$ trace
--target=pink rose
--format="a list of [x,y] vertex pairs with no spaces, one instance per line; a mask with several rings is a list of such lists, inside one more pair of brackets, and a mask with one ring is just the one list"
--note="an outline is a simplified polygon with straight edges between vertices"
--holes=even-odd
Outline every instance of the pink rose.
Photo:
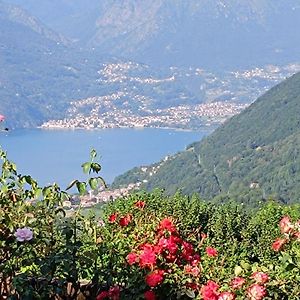
[[282,239],[278,238],[273,242],[272,247],[272,249],[277,252],[281,250],[280,249],[284,246],[283,245],[288,242],[288,240],[286,239]]
[[233,289],[239,289],[245,284],[246,280],[244,278],[240,277],[235,277],[231,282],[231,284],[230,284]]
[[287,234],[291,232],[294,228],[294,227],[291,222],[289,217],[287,216],[286,216],[282,218],[279,224],[281,231],[281,233],[285,233]]
[[22,242],[26,241],[30,241],[33,237],[33,233],[31,229],[26,227],[22,228],[18,228],[15,233],[15,238],[16,236],[17,241]]
[[269,277],[266,273],[260,272],[254,272],[251,277],[251,278],[255,280],[256,283],[260,284],[264,284],[268,282],[269,281]]
[[234,293],[230,292],[223,292],[218,296],[218,300],[235,300],[236,297]]
[[253,284],[247,289],[247,293],[248,299],[253,300],[261,300],[265,297],[267,293],[266,292],[266,288],[257,284]]

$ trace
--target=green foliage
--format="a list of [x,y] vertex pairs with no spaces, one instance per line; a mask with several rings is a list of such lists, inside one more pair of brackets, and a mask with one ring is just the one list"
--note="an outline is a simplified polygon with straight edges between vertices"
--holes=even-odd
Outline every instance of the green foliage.
[[[1,296],[12,299],[94,299],[99,295],[105,295],[110,299],[143,299],[145,292],[155,293],[158,299],[203,299],[202,290],[212,281],[218,286],[217,293],[227,292],[235,294],[237,300],[245,299],[248,290],[256,281],[253,276],[254,272],[263,272],[268,280],[259,285],[268,292],[270,299],[297,299],[299,293],[300,251],[299,239],[300,229],[300,210],[298,205],[288,206],[280,205],[275,202],[262,203],[256,210],[246,210],[244,206],[231,201],[221,204],[201,200],[197,195],[191,197],[178,193],[171,197],[166,195],[160,190],[155,190],[151,193],[139,192],[101,206],[101,219],[95,217],[95,213],[88,213],[79,207],[72,215],[68,215],[62,206],[63,201],[73,196],[54,185],[41,188],[36,181],[29,176],[23,176],[17,173],[16,165],[8,160],[5,153],[1,151],[2,169],[0,180],[0,281]],[[92,150],[90,161],[85,163],[87,173],[98,173],[100,167],[96,161],[96,153]],[[232,287],[231,280],[237,276],[245,278],[245,284],[238,291]],[[80,192],[89,187],[88,182],[75,181],[70,184]],[[285,240],[281,251],[274,251],[273,243],[279,236]],[[278,227],[279,221],[285,216],[289,216],[287,228]],[[129,253],[137,258],[129,260]]]
[[[1,290],[1,295],[11,297],[8,299],[17,299],[19,294],[22,299],[50,299],[56,294],[63,295],[78,295],[81,287],[80,280],[84,279],[92,282],[98,274],[99,263],[96,248],[97,238],[96,240],[97,222],[92,215],[82,217],[80,209],[70,218],[66,217],[66,213],[62,206],[63,201],[68,200],[72,196],[63,191],[56,185],[49,186],[41,188],[30,176],[22,176],[17,173],[16,166],[6,158],[6,154],[1,151],[2,167],[2,172],[0,180],[0,256],[1,264],[0,268]],[[34,236],[28,240],[20,241],[16,239],[17,229],[30,229]],[[78,192],[83,192],[81,187],[87,183],[77,181]],[[97,164],[96,168],[91,167],[91,172],[98,171],[98,164],[93,160],[92,164]],[[92,151],[93,159],[97,156]],[[5,286],[12,281],[12,286]]]

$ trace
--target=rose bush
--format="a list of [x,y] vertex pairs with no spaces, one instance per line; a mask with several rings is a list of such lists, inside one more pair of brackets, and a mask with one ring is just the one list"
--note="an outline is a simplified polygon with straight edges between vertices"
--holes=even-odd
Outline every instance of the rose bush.
[[[30,176],[22,176],[17,173],[16,166],[6,158],[5,153],[1,152],[2,170],[0,181],[0,261],[1,299],[202,299],[206,300],[245,299],[255,300],[266,299],[299,299],[300,265],[300,213],[299,206],[283,206],[270,201],[254,211],[248,211],[232,202],[218,205],[203,201],[195,196],[190,198],[178,193],[172,197],[166,197],[160,190],[151,193],[139,192],[109,203],[104,207],[101,221],[93,215],[87,217],[82,214],[80,208],[71,215],[67,215],[61,203],[72,196],[54,185],[41,188]],[[79,193],[84,193],[88,187],[92,189],[102,182],[100,177],[94,177],[85,182],[73,181],[71,185],[76,187]],[[101,168],[94,160],[96,154],[92,152],[90,162],[83,164],[83,168],[86,173],[99,172]]]

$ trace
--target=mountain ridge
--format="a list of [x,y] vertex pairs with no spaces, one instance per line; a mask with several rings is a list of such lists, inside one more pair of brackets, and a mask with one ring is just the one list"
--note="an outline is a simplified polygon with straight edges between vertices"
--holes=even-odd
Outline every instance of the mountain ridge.
[[[16,3],[25,7],[41,17],[48,24],[60,32],[67,33],[82,47],[90,46],[100,53],[104,53],[156,66],[168,66],[172,65],[185,66],[199,66],[231,69],[238,66],[247,67],[260,64],[275,63],[285,63],[297,60],[300,49],[300,38],[297,30],[300,26],[300,6],[297,0],[282,1],[260,0],[243,1],[229,0],[207,0],[203,1],[191,0],[155,0],[150,2],[143,0],[128,0],[118,1],[108,0],[100,2],[92,1],[88,7],[78,0],[72,4],[68,0],[52,2],[48,0],[44,0],[49,10],[49,16],[45,15],[40,4],[33,0],[6,0],[12,3]],[[61,16],[60,25],[54,22],[56,14]]]

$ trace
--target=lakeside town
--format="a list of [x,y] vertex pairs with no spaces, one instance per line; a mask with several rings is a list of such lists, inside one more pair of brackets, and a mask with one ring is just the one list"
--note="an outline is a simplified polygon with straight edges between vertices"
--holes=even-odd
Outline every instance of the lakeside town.
[[72,100],[63,119],[45,121],[40,127],[47,129],[79,129],[128,128],[142,128],[146,127],[184,129],[196,130],[205,126],[211,126],[220,125],[228,118],[239,113],[266,91],[284,79],[300,70],[300,64],[292,63],[284,66],[268,65],[251,69],[227,71],[219,74],[199,68],[186,68],[170,67],[169,71],[164,73],[152,71],[149,66],[130,61],[103,64],[98,71],[99,95],[81,99]]
[[[72,118],[66,118],[62,120],[52,120],[45,123],[40,127],[47,129],[91,129],[114,128],[120,128],[124,127],[135,128],[151,127],[158,128],[195,129],[206,126],[218,125],[223,122],[228,118],[242,111],[248,104],[240,104],[224,102],[216,102],[214,103],[200,104],[195,106],[187,105],[183,105],[162,109],[157,109],[150,113],[144,116],[136,115],[130,110],[114,110],[102,113],[102,114],[97,111],[93,111],[87,116],[82,115],[80,114]],[[96,97],[89,99],[86,101],[94,102],[103,100]]]
[[81,196],[79,195],[75,195],[69,200],[63,202],[63,206],[68,209],[72,211],[78,209],[79,207],[84,208],[89,208],[93,207],[98,204],[104,204],[114,200],[121,197],[127,196],[131,192],[138,190],[141,183],[133,183],[128,185],[127,187],[116,189],[103,188],[97,191],[90,191],[85,195]]

